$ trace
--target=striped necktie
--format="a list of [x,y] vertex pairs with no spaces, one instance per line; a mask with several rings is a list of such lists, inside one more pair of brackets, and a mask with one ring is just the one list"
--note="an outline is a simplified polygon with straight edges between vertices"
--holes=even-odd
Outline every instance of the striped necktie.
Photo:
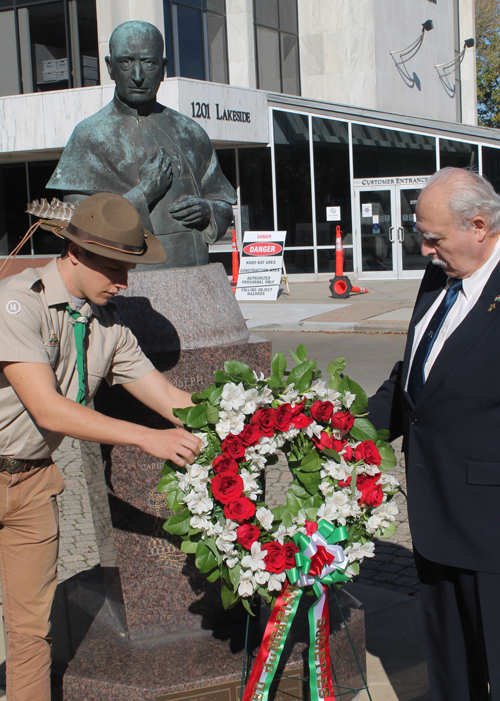
[[79,311],[75,311],[67,304],[66,310],[72,319],[74,331],[77,357],[78,391],[76,402],[83,405],[86,405],[86,364],[85,341],[88,321],[88,317],[82,316]]
[[425,383],[424,371],[426,363],[432,348],[446,317],[456,300],[460,291],[462,290],[462,279],[454,280],[450,285],[443,300],[432,317],[418,346],[414,356],[408,382],[408,392],[415,404]]

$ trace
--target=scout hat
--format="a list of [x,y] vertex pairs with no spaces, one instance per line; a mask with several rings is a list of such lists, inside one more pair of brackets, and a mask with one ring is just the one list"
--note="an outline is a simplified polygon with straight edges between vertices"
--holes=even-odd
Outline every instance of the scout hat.
[[144,264],[158,264],[166,261],[166,252],[157,238],[144,228],[139,214],[131,202],[121,195],[110,193],[99,193],[90,196],[76,206],[54,200],[49,204],[44,200],[40,203],[34,201],[27,211],[39,217],[42,228],[49,230],[61,237],[76,243],[84,249],[104,257],[116,260]]

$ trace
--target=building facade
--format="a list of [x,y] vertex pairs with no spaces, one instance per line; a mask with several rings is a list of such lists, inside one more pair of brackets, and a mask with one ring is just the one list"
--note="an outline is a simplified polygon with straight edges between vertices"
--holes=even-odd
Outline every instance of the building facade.
[[[285,261],[289,276],[326,277],[335,273],[335,233],[339,226],[345,249],[345,270],[361,277],[420,277],[425,266],[414,225],[415,202],[420,188],[434,171],[447,165],[476,166],[500,190],[500,144],[494,130],[476,126],[475,49],[464,49],[464,40],[474,37],[474,0],[279,0],[0,0],[0,258],[7,256],[20,241],[31,223],[25,203],[39,197],[52,197],[44,188],[75,125],[111,101],[114,89],[104,64],[110,33],[119,23],[136,18],[154,23],[164,34],[169,69],[158,95],[159,101],[193,118],[205,128],[215,146],[221,166],[238,193],[234,224],[240,241],[245,230],[286,230]],[[51,234],[38,231],[23,247],[10,272],[57,254],[61,243]],[[230,234],[211,249],[211,259],[230,267]],[[449,69],[439,67],[455,60]]]

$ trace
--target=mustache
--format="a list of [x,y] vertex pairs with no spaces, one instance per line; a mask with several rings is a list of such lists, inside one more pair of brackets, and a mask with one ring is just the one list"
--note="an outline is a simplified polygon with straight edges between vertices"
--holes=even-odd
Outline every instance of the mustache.
[[437,258],[432,258],[431,261],[434,265],[444,268],[448,266],[448,264],[447,262]]

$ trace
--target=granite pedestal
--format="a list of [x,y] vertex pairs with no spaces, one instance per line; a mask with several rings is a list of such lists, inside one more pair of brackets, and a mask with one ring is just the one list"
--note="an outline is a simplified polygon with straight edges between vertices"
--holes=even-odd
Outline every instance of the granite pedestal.
[[[83,443],[82,452],[101,564],[99,569],[60,590],[53,615],[66,625],[67,645],[54,645],[55,671],[69,663],[63,679],[64,701],[98,700],[144,700],[194,698],[236,700],[235,691],[241,678],[246,614],[241,606],[226,612],[221,605],[219,583],[210,584],[180,549],[180,542],[161,528],[169,513],[164,496],[156,491],[163,462],[134,448]],[[193,393],[213,383],[213,371],[222,369],[225,360],[237,359],[266,374],[270,373],[271,343],[250,336],[222,266],[218,264],[204,267],[132,273],[127,293],[118,300],[121,319],[133,330],[151,361],[172,383]],[[103,382],[95,401],[95,408],[104,414],[157,428],[167,428],[169,423],[136,401],[121,387],[110,388]],[[346,604],[346,614],[353,622],[363,658],[363,614],[356,603]],[[301,668],[304,648],[299,634],[290,653],[287,669]],[[260,630],[254,627],[252,649],[256,648]]]

